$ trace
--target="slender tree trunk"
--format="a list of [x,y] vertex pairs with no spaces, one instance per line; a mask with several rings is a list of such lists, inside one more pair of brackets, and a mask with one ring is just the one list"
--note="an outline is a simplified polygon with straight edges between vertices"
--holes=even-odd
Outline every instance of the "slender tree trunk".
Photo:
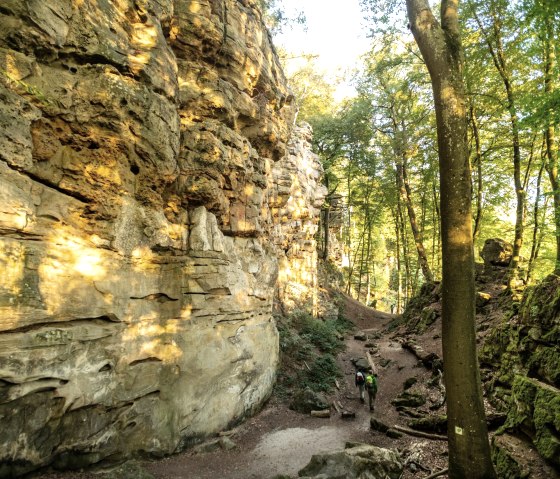
[[538,175],[537,180],[536,191],[536,195],[535,202],[533,210],[533,218],[534,224],[533,229],[531,251],[530,257],[528,263],[527,270],[526,283],[529,284],[532,274],[534,266],[534,263],[538,256],[538,235],[540,226],[539,217],[539,208],[541,189],[541,181],[545,163],[543,162]]
[[[321,258],[326,261],[328,259],[329,243],[330,212],[330,199],[328,194],[322,210],[322,219],[323,243],[323,248],[321,253]],[[325,174],[325,186],[328,192],[329,185],[329,181],[328,174]]]
[[406,229],[406,225],[402,208],[400,201],[397,204],[397,210],[401,226],[400,230],[401,234],[402,254],[402,259],[404,263],[404,296],[402,299],[401,309],[404,309],[410,297],[410,284],[411,280],[410,267],[410,263],[408,247],[408,241]]
[[477,168],[477,178],[476,201],[476,209],[473,236],[473,243],[478,238],[480,231],[480,226],[482,218],[483,204],[483,196],[482,191],[483,187],[482,168],[482,155],[478,121],[474,107],[471,104],[470,113],[473,136],[475,143],[475,157],[474,162]]
[[433,185],[434,220],[434,233],[433,256],[433,261],[436,263],[433,269],[439,272],[441,268],[440,254],[441,248],[441,218],[439,204],[439,198],[437,192],[437,188],[434,180]]
[[[367,248],[366,255],[366,277],[367,285],[365,305],[369,305],[370,299],[370,270],[369,263],[370,265],[371,242],[371,223],[369,223],[368,226]],[[375,267],[375,263],[373,263],[373,267]]]
[[394,213],[395,225],[396,252],[397,272],[397,295],[395,309],[395,314],[400,314],[400,305],[402,293],[401,278],[401,271],[400,238],[400,226],[399,217],[398,213]]
[[416,215],[412,201],[410,185],[408,179],[406,164],[406,158],[403,157],[402,161],[396,164],[396,169],[397,185],[401,198],[407,209],[409,221],[414,239],[418,257],[418,260],[426,282],[433,283],[433,277],[428,261],[423,242],[422,234],[418,226]]
[[436,115],[439,159],[440,167],[443,263],[442,300],[444,374],[446,384],[449,448],[449,476],[453,479],[497,479],[491,460],[476,350],[474,288],[474,266],[472,232],[470,167],[467,150],[467,129],[464,84],[462,75],[463,53],[460,36],[458,12],[459,0],[442,0],[441,5],[441,26],[436,19],[431,10],[428,0],[406,0],[409,24],[431,76]]
[[[556,257],[554,270],[554,274],[560,275],[560,181],[558,175],[558,148],[556,142],[555,128],[551,118],[553,113],[552,108],[548,111],[547,127],[545,132],[547,161],[546,168],[552,188],[553,194],[554,213],[556,240]],[[553,43],[554,37],[554,29],[549,16],[545,16],[546,37],[545,44],[545,93],[549,98],[554,90],[554,77],[553,73],[556,68],[556,62],[555,51]]]

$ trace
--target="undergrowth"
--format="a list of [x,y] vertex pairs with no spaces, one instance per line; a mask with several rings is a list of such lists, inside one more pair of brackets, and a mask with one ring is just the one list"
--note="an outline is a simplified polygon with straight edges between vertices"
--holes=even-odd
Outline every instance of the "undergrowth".
[[277,317],[277,325],[280,337],[281,366],[276,387],[276,394],[281,398],[287,398],[292,390],[308,387],[317,392],[328,392],[333,388],[335,379],[340,378],[342,374],[336,362],[336,355],[345,349],[344,334],[353,328],[353,324],[340,315],[337,319],[318,319],[303,311],[296,311],[287,316]]

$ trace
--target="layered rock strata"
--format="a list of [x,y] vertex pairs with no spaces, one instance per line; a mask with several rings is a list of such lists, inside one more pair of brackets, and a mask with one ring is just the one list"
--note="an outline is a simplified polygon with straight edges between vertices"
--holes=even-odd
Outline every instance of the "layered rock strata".
[[[0,291],[0,477],[12,477],[48,464],[63,468],[80,467],[133,454],[169,454],[231,425],[254,411],[270,395],[278,359],[278,336],[270,311],[279,274],[292,285],[315,282],[313,236],[322,189],[317,184],[320,168],[315,157],[305,152],[310,133],[302,129],[289,144],[293,114],[290,95],[255,0],[97,0],[40,2],[9,0],[0,6]],[[280,286],[281,296],[287,300],[286,286]]]

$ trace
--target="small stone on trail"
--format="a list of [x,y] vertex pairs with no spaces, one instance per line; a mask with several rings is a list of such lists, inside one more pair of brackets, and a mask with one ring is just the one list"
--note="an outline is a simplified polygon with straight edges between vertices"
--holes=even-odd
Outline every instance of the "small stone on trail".
[[354,339],[362,341],[366,341],[368,338],[367,334],[363,332],[354,335]]
[[403,385],[403,389],[406,390],[413,386],[413,385],[417,383],[418,379],[415,377],[411,377],[407,379],[406,379]]
[[344,419],[353,419],[356,417],[356,413],[352,411],[349,411],[345,410],[341,413],[341,417]]
[[379,363],[381,367],[385,367],[390,364],[391,361],[388,359],[382,359]]

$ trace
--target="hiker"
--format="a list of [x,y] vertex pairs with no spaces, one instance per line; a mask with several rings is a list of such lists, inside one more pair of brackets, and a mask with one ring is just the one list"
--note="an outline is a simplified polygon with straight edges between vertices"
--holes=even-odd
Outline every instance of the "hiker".
[[365,401],[364,393],[365,391],[365,383],[366,381],[364,372],[361,370],[357,370],[355,376],[355,385],[359,388],[360,398],[361,402],[364,403]]
[[370,411],[374,411],[374,404],[377,392],[378,384],[377,375],[371,371],[368,374],[365,379],[365,384],[368,395],[369,403],[369,407]]

